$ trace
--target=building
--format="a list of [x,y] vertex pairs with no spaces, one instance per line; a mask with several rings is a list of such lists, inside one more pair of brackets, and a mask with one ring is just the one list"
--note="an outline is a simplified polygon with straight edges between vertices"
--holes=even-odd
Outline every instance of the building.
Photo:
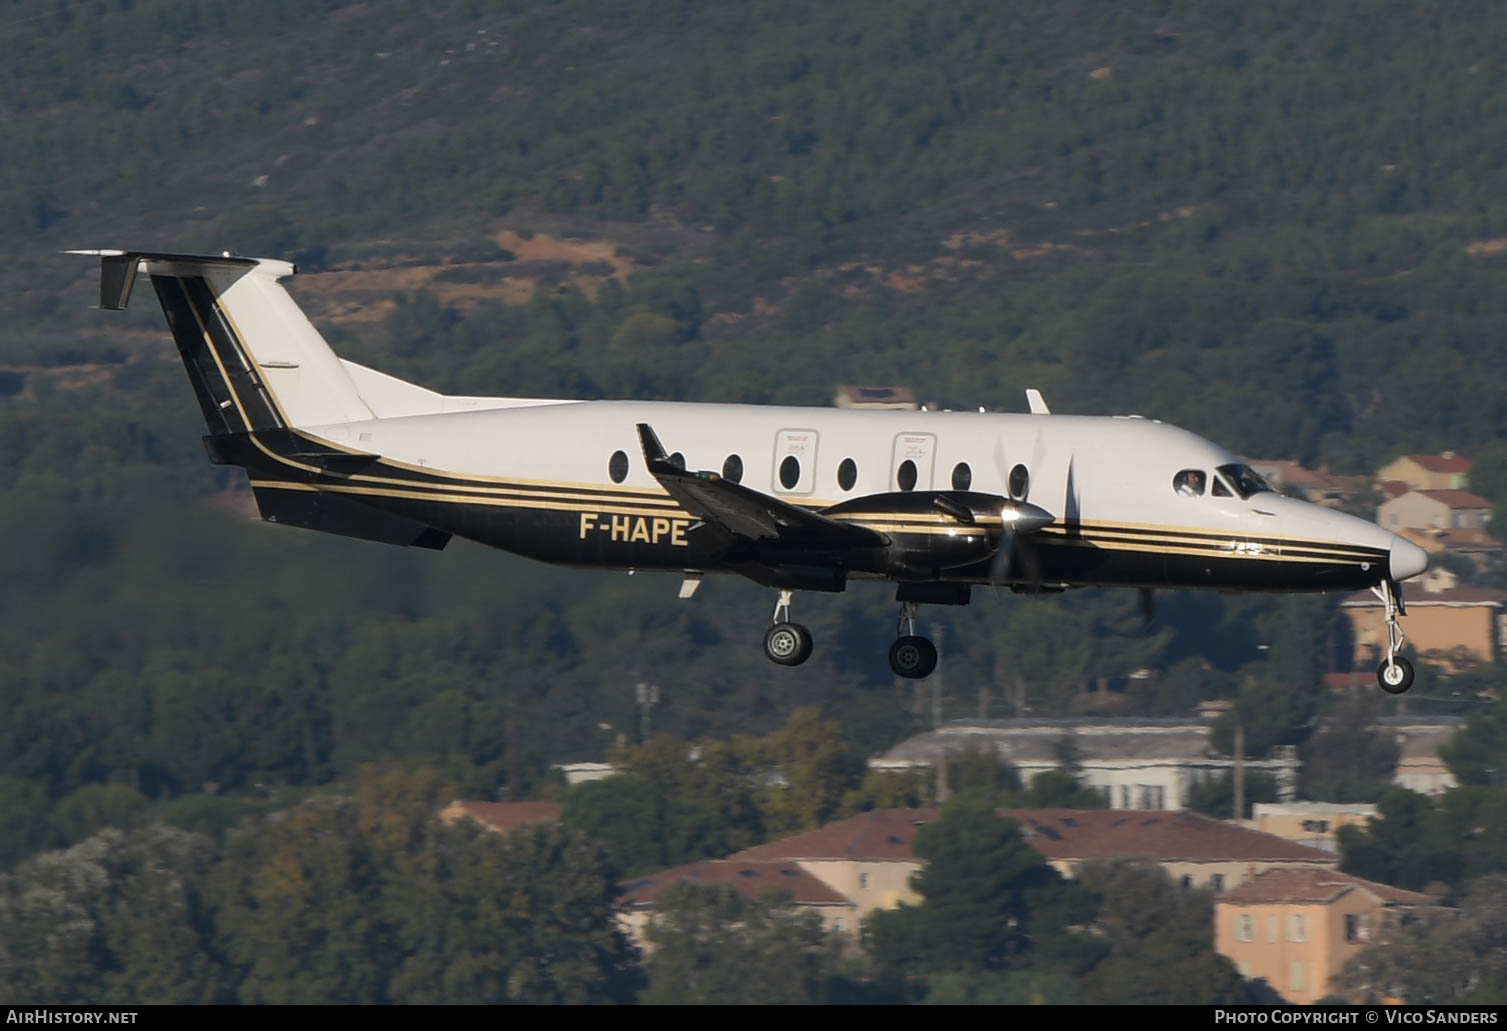
[[1215,904],[1215,949],[1233,962],[1243,977],[1263,979],[1289,1003],[1310,1004],[1336,992],[1333,980],[1347,962],[1369,944],[1385,939],[1409,914],[1435,904],[1426,896],[1348,875],[1331,868],[1294,866],[1264,871],[1218,898]]
[[[1400,621],[1408,643],[1423,657],[1449,667],[1463,661],[1490,662],[1500,659],[1507,634],[1503,614],[1507,591],[1459,584],[1452,574],[1442,570],[1423,581],[1424,591],[1405,595],[1407,614]],[[1351,624],[1354,645],[1353,668],[1363,669],[1379,664],[1386,648],[1386,634],[1382,602],[1369,592],[1358,592],[1340,604]]]
[[[1068,719],[957,720],[909,739],[869,762],[870,768],[900,770],[934,766],[947,755],[982,749],[1012,764],[1026,783],[1042,772],[1061,768],[1070,754],[1080,782],[1103,793],[1112,809],[1185,809],[1193,787],[1206,780],[1220,778],[1234,769],[1234,759],[1211,756],[1209,738],[1214,719],[1116,718],[1087,717]],[[1246,770],[1268,772],[1277,780],[1280,799],[1294,799],[1299,765],[1295,750],[1284,748],[1276,758],[1245,761]]]
[[1352,803],[1290,802],[1286,803],[1253,803],[1251,823],[1254,829],[1309,847],[1333,853],[1338,851],[1336,832],[1340,827],[1353,825],[1365,828],[1377,812],[1374,804]]
[[1395,735],[1399,748],[1398,765],[1392,781],[1396,785],[1428,796],[1437,796],[1456,786],[1458,782],[1439,753],[1439,747],[1454,738],[1465,726],[1466,718],[1457,716],[1397,716],[1380,718],[1376,722],[1377,727]]
[[1369,478],[1364,476],[1345,476],[1333,474],[1325,467],[1315,470],[1307,469],[1294,460],[1280,460],[1246,459],[1246,464],[1283,493],[1297,493],[1311,502],[1338,509],[1352,497],[1365,491],[1369,486]]
[[1449,489],[1413,490],[1383,502],[1377,509],[1377,523],[1385,528],[1397,532],[1404,528],[1440,530],[1453,529],[1484,529],[1490,522],[1492,515],[1492,504],[1486,499],[1466,491]]
[[904,387],[871,387],[851,385],[839,386],[833,405],[840,408],[863,409],[915,410],[920,407],[915,394],[911,389]]
[[1418,490],[1463,489],[1468,485],[1470,462],[1452,451],[1446,451],[1438,455],[1425,455],[1419,454],[1402,456],[1377,471],[1376,479],[1382,481],[1401,481]]
[[1143,858],[1157,862],[1172,879],[1186,887],[1208,888],[1219,894],[1234,889],[1266,870],[1293,867],[1333,868],[1339,862],[1336,855],[1268,834],[1192,812],[1105,810],[1001,810],[1001,815],[1017,820],[1027,841],[1062,875],[1072,877],[1084,862],[1121,858]]
[[[939,808],[876,810],[746,850],[724,859],[690,864],[633,881],[624,887],[628,930],[639,937],[650,919],[653,901],[669,884],[681,879],[728,884],[754,897],[777,887],[790,891],[797,906],[818,909],[827,928],[855,935],[863,919],[875,910],[920,902],[909,883],[922,864],[913,847],[921,827],[940,818]],[[1334,867],[1335,855],[1190,812],[1102,810],[1000,810],[1000,815],[1019,822],[1024,839],[1058,872],[1071,878],[1084,862],[1125,857],[1153,859],[1178,883],[1222,892],[1242,884],[1264,870],[1297,866]]]
[[509,802],[503,803],[455,800],[439,812],[440,820],[448,826],[465,817],[474,820],[485,829],[497,832],[506,832],[528,826],[560,822],[562,807],[556,802]]
[[782,860],[758,860],[735,857],[722,860],[705,860],[638,878],[624,885],[619,903],[622,908],[621,925],[642,949],[649,944],[645,932],[652,921],[656,902],[666,889],[680,881],[689,880],[700,884],[730,887],[753,900],[775,893],[789,896],[795,905],[819,913],[824,931],[856,937],[858,929],[857,904],[821,879],[812,875],[793,862]]

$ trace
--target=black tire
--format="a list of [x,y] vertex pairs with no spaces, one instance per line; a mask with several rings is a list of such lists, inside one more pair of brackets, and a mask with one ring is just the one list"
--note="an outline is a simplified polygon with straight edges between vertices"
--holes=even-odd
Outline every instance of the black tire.
[[795,623],[781,622],[770,627],[764,638],[764,649],[767,657],[777,664],[788,666],[796,666],[805,662],[812,653],[813,643],[811,634],[804,626]]
[[1377,679],[1381,688],[1389,694],[1398,695],[1405,693],[1413,685],[1415,673],[1414,668],[1408,659],[1398,656],[1390,661],[1383,659],[1377,670]]
[[889,663],[893,672],[897,675],[908,679],[922,679],[928,676],[935,670],[938,660],[938,655],[935,647],[928,639],[918,636],[901,636],[889,648]]

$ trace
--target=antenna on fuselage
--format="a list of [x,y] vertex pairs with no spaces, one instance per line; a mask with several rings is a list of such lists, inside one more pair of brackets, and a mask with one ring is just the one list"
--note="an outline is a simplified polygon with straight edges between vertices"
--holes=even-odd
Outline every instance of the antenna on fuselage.
[[1049,415],[1050,412],[1039,390],[1033,388],[1029,388],[1025,391],[1031,415]]

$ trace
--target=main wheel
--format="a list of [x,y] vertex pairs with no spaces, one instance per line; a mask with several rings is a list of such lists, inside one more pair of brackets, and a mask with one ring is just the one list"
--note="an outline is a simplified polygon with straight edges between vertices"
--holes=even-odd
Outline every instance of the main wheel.
[[1399,695],[1409,690],[1414,680],[1414,668],[1408,659],[1398,656],[1390,660],[1383,660],[1377,669],[1377,679],[1382,689],[1390,694]]
[[764,649],[767,657],[777,664],[796,667],[808,659],[812,651],[813,645],[811,634],[804,626],[795,623],[781,622],[773,625],[766,633],[764,640]]
[[901,636],[889,648],[889,662],[892,669],[899,676],[911,679],[923,679],[935,670],[938,660],[938,655],[935,647],[928,639],[918,636]]

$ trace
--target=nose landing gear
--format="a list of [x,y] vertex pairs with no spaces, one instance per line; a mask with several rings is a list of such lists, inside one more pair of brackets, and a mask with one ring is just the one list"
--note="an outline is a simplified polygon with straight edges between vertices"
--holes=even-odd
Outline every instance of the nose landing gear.
[[1406,614],[1399,586],[1388,578],[1371,590],[1383,601],[1389,642],[1386,656],[1378,667],[1377,680],[1382,689],[1390,694],[1399,695],[1407,691],[1413,684],[1415,673],[1410,661],[1398,654],[1405,640],[1405,636],[1398,621],[1398,614]]
[[774,610],[774,623],[765,634],[764,649],[767,657],[775,663],[786,666],[797,666],[806,661],[812,653],[813,641],[809,630],[802,625],[789,621],[789,614],[792,591],[782,590]]
[[937,650],[930,640],[915,634],[914,619],[917,606],[915,602],[903,602],[897,628],[897,639],[890,647],[888,656],[891,669],[896,675],[909,679],[923,679],[935,670],[938,660]]

